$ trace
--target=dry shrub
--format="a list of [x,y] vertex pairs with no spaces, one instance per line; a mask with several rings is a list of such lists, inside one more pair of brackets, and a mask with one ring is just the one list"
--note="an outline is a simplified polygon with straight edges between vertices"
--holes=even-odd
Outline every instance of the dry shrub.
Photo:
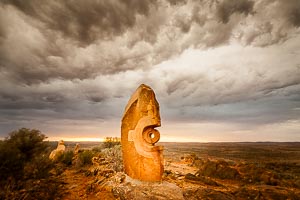
[[95,155],[95,153],[93,151],[89,150],[85,150],[81,152],[79,152],[78,157],[78,161],[77,159],[76,165],[77,167],[81,167],[87,165],[91,165],[92,163],[92,157],[96,156]]
[[59,195],[60,191],[58,190],[59,184],[51,174],[50,172],[54,165],[49,159],[49,143],[42,140],[47,139],[39,130],[23,128],[9,134],[9,137],[0,142],[0,199],[54,199],[54,197]]
[[103,147],[106,148],[113,148],[113,147],[118,145],[118,146],[122,143],[119,141],[104,141],[103,143]]
[[57,162],[65,164],[66,166],[70,166],[72,165],[72,161],[74,156],[74,152],[70,150],[68,151],[63,152],[58,155],[56,160]]
[[102,149],[104,150],[102,152],[104,156],[109,163],[109,168],[113,169],[114,171],[119,172],[123,171],[123,165],[122,154],[121,145],[116,145],[111,148]]
[[98,146],[94,147],[92,149],[93,152],[101,152],[103,148],[104,147]]

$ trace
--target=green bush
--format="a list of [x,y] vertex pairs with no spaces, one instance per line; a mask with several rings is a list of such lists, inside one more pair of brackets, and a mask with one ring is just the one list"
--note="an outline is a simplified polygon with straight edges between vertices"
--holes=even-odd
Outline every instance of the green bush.
[[24,167],[29,163],[33,162],[38,157],[47,156],[48,144],[49,143],[42,141],[47,137],[39,131],[34,129],[30,130],[30,129],[23,128],[9,134],[9,137],[4,140],[4,141],[0,143],[0,158],[1,162],[0,167],[0,175],[1,179],[0,180],[4,180],[9,177],[16,179],[22,178],[24,174]]
[[52,192],[57,189],[59,184],[58,181],[55,181],[55,177],[52,177],[50,172],[54,167],[53,163],[49,159],[49,142],[45,142],[46,136],[39,131],[34,129],[31,130],[26,128],[22,128],[9,134],[9,135],[5,140],[0,142],[0,199],[55,199],[52,197],[59,195],[59,191]]
[[103,144],[104,148],[112,148],[117,145],[120,145],[122,143],[118,141],[117,142],[115,141],[104,141]]
[[6,141],[0,143],[0,159],[1,160],[0,165],[0,182],[4,181],[9,177],[11,177],[15,179],[19,179],[22,178],[23,174],[23,168],[25,164],[25,162],[24,158],[21,153],[18,149],[13,147],[11,144]]
[[29,161],[35,157],[37,155],[41,154],[45,154],[47,149],[49,149],[49,143],[42,140],[48,138],[38,130],[33,129],[31,130],[26,128],[22,128],[17,131],[14,131],[9,134],[10,135],[7,141],[9,143],[15,148],[17,148],[25,159],[25,160]]
[[81,152],[79,152],[78,156],[79,162],[78,162],[79,167],[81,166],[88,165],[92,164],[92,158],[95,154],[90,150],[85,150]]
[[68,166],[72,165],[72,161],[74,156],[74,152],[70,150],[68,151],[66,151],[58,155],[57,159],[57,163],[58,162],[62,163]]
[[48,156],[43,155],[39,155],[37,156],[30,161],[32,162],[27,162],[24,167],[24,179],[45,179],[49,177],[50,175],[50,170],[53,169],[54,165],[52,161],[48,158]]
[[97,147],[93,147],[92,150],[92,151],[97,152],[101,152],[103,148],[100,146],[95,146]]

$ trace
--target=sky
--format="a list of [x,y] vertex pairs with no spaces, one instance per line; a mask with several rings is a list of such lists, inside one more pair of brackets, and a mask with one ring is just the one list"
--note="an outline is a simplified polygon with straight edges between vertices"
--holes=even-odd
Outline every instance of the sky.
[[49,140],[96,140],[109,136],[120,136],[121,119],[126,105],[130,97],[139,85],[143,83],[148,85],[155,91],[160,107],[162,125],[159,129],[162,141],[192,142],[287,141],[300,141],[300,0],[127,0],[53,0],[49,1],[31,0],[1,0],[0,5],[0,138],[6,137],[9,132],[24,127],[37,129],[48,136]]

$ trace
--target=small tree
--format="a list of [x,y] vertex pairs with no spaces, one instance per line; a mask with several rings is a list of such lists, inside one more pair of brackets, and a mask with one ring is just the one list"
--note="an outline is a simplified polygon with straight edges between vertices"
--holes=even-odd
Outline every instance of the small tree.
[[[21,128],[19,130],[11,132],[5,140],[0,142],[0,199],[54,199],[54,196],[59,196],[58,185],[51,176],[50,170],[54,168],[53,162],[48,158],[49,142],[45,142],[46,136],[39,131],[34,129]],[[38,180],[39,184],[31,184]],[[24,192],[18,192],[23,189]]]
[[40,131],[33,129],[32,130],[24,128],[22,128],[17,131],[10,132],[8,139],[7,137],[3,142],[0,143],[0,161],[1,159],[0,168],[0,176],[3,181],[8,177],[12,178],[17,179],[23,178],[24,172],[24,167],[36,159],[43,154],[45,154],[48,147],[47,143],[43,141],[46,137]]
[[0,161],[1,159],[0,166],[0,183],[5,180],[9,177],[14,177],[15,179],[19,179],[22,177],[23,173],[23,168],[25,164],[25,162],[24,158],[20,152],[17,148],[13,148],[7,141],[5,141],[0,143]]
[[93,151],[89,150],[85,150],[81,152],[78,155],[79,160],[77,168],[78,167],[82,167],[80,166],[88,165],[92,164],[92,157],[95,155]]
[[116,137],[106,137],[103,144],[104,148],[112,148],[117,145],[120,145],[121,143],[121,142],[120,138]]
[[65,164],[66,166],[70,166],[72,165],[72,161],[74,156],[74,152],[70,150],[68,151],[66,151],[59,154],[57,158],[57,162],[59,162]]
[[32,160],[35,156],[46,153],[46,151],[49,146],[48,142],[44,142],[44,141],[47,137],[38,130],[33,129],[31,130],[26,128],[22,128],[17,131],[14,131],[9,134],[9,139],[8,137],[7,142],[11,144],[12,148],[14,148],[18,149],[26,161]]

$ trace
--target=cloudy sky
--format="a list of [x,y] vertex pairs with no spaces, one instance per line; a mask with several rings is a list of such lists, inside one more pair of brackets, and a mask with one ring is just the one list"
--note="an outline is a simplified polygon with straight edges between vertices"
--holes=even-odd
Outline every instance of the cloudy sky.
[[49,1],[31,0],[2,0],[0,4],[0,139],[13,130],[23,127],[39,129],[51,139],[86,139],[120,135],[120,121],[129,97],[142,82],[154,88],[161,108],[162,125],[160,129],[162,141],[300,141],[300,0],[294,0],[128,0],[53,0]]

